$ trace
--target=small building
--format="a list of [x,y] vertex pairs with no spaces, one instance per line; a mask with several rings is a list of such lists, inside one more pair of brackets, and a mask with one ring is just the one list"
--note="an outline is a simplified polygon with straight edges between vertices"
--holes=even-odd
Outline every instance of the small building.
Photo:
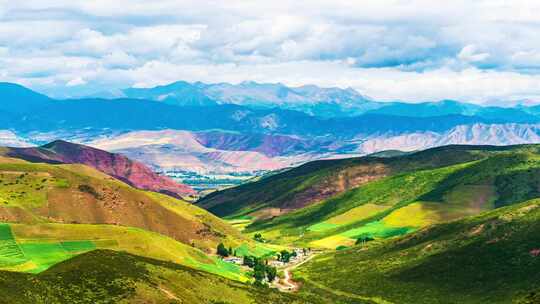
[[275,267],[281,267],[285,265],[286,264],[281,261],[275,260],[273,260],[268,262],[269,265]]
[[230,263],[236,264],[239,265],[243,264],[243,259],[240,257],[226,257],[222,259],[224,260],[223,261]]

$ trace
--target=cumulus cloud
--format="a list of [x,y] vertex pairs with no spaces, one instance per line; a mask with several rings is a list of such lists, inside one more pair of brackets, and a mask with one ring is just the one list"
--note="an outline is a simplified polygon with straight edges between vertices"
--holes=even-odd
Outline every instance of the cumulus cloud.
[[374,1],[322,0],[301,1],[285,0],[277,2],[232,0],[228,1],[120,0],[113,1],[57,0],[38,0],[12,1],[0,0],[0,67],[2,80],[16,81],[50,93],[68,95],[82,88],[108,89],[131,86],[149,86],[178,80],[238,82],[248,80],[294,84],[310,83],[354,88],[377,99],[421,101],[448,98],[473,100],[479,102],[497,99],[539,98],[540,42],[536,37],[540,27],[536,13],[540,8],[540,4],[533,1],[478,1],[378,0]]
[[457,56],[458,58],[467,62],[476,62],[483,61],[488,58],[490,54],[486,52],[480,52],[478,51],[476,46],[474,45],[467,45],[461,50]]
[[69,87],[78,86],[83,85],[87,83],[82,77],[77,77],[67,82],[66,85]]

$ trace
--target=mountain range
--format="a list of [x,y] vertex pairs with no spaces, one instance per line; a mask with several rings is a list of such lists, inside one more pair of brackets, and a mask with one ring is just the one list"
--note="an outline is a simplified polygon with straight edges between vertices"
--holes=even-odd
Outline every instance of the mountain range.
[[200,82],[190,83],[183,81],[179,81],[170,84],[151,88],[130,88],[110,93],[104,92],[93,95],[93,97],[112,98],[131,98],[157,101],[170,104],[183,106],[190,105],[205,106],[221,104],[232,104],[258,108],[273,108],[278,107],[284,109],[295,110],[318,116],[327,117],[355,115],[380,106],[351,88],[344,89],[336,88],[322,88],[312,85],[308,85],[297,87],[289,87],[279,83],[273,84],[248,81],[235,85],[227,83],[207,84]]
[[[56,100],[15,84],[0,83],[0,113],[4,113],[0,126],[0,144],[17,146],[35,146],[62,139],[124,154],[178,180],[187,180],[198,188],[222,187],[242,182],[249,177],[319,159],[352,157],[388,150],[414,151],[449,144],[483,144],[500,145],[534,143],[539,141],[540,106],[488,107],[448,100],[424,103],[376,102],[351,89],[321,88],[315,86],[289,87],[279,84],[264,84],[245,82],[237,85],[180,82],[148,89],[130,88],[113,95],[102,93],[101,97],[120,97],[115,99],[91,98]],[[160,137],[161,141],[149,141],[145,139]],[[213,180],[221,180],[212,186]]]

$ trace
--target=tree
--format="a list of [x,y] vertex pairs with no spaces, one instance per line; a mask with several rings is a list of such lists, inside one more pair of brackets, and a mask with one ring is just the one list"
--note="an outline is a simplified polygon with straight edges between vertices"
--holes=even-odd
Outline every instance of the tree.
[[228,251],[224,245],[225,244],[221,243],[217,246],[217,254],[223,257],[225,257],[229,256],[229,252]]
[[228,252],[229,255],[233,255],[233,251],[232,247],[229,247]]
[[287,263],[289,262],[292,255],[291,253],[286,250],[282,250],[280,253],[280,257],[279,255],[280,261],[282,261],[283,263]]
[[266,277],[266,273],[265,266],[261,264],[257,264],[254,268],[254,273],[253,275],[256,281],[262,281]]
[[355,245],[364,244],[367,242],[373,241],[375,239],[370,236],[362,236],[360,237],[356,240]]
[[263,234],[257,233],[256,233],[253,238],[256,241],[264,243],[265,240],[264,239],[262,235]]
[[266,266],[266,273],[268,281],[271,282],[276,278],[277,274],[277,269],[274,267],[270,266]]
[[244,256],[243,263],[243,265],[245,265],[251,268],[253,268],[255,265],[254,257],[250,256]]

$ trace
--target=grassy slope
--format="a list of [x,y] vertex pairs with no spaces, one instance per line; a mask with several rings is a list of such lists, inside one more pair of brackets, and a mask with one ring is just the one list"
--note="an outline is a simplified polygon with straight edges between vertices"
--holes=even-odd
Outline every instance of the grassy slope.
[[294,275],[305,280],[304,291],[324,289],[332,290],[336,293],[379,298],[395,303],[538,303],[540,293],[540,254],[540,200],[535,200],[498,209],[475,216],[456,221],[429,227],[404,237],[368,244],[367,247],[358,246],[352,249],[325,254],[317,257],[297,270]]
[[326,303],[318,298],[306,301],[299,297],[264,289],[260,289],[171,263],[136,256],[125,253],[103,250],[97,250],[76,257],[58,264],[46,271],[36,275],[0,271],[0,303],[20,304],[29,303],[189,303],[193,304],[220,303]]
[[421,170],[394,175],[370,182],[364,185],[311,206],[268,220],[257,221],[246,227],[245,231],[249,233],[259,232],[268,238],[281,243],[295,242],[299,244],[317,247],[335,248],[340,245],[351,245],[357,237],[364,235],[375,237],[385,237],[397,235],[412,231],[428,225],[456,219],[475,214],[508,204],[512,204],[540,196],[540,156],[537,152],[538,146],[517,146],[508,151],[484,154],[483,159],[440,168]]
[[7,270],[37,273],[47,269],[57,263],[68,259],[76,255],[99,248],[127,252],[138,255],[175,263],[206,271],[239,281],[248,281],[247,277],[239,267],[223,262],[196,249],[165,236],[136,228],[107,225],[61,224],[35,224],[31,225],[19,224],[0,224],[0,238],[4,237],[4,242],[9,241],[10,247],[0,251],[0,269]]
[[33,223],[45,223],[49,222],[64,223],[111,224],[141,228],[166,235],[186,244],[192,244],[201,249],[210,251],[221,241],[237,247],[246,241],[238,231],[217,217],[189,203],[156,193],[138,190],[89,167],[81,165],[56,165],[12,162],[4,159],[0,165],[0,222]]
[[390,158],[380,157],[366,157],[336,160],[327,160],[311,162],[294,169],[265,178],[255,182],[213,193],[205,197],[198,202],[200,206],[220,216],[230,216],[253,215],[260,218],[269,217],[270,211],[284,213],[307,206],[344,192],[367,182],[396,174],[424,169],[437,168],[479,159],[489,152],[508,149],[504,147],[468,146],[448,146],[427,150],[422,152]]
[[[12,237],[0,241],[4,245],[0,251],[0,268],[18,271],[40,272],[59,262],[96,247],[120,250],[186,265],[237,280],[246,281],[246,276],[236,266],[210,258],[205,254],[214,252],[217,244],[222,241],[229,247],[238,248],[247,254],[255,254],[272,250],[270,246],[262,246],[242,236],[239,231],[210,213],[189,203],[164,195],[135,189],[92,168],[82,165],[55,165],[30,163],[8,158],[0,158],[0,225],[13,229]],[[69,250],[70,246],[87,246],[86,250]],[[89,186],[91,190],[80,187]]]

